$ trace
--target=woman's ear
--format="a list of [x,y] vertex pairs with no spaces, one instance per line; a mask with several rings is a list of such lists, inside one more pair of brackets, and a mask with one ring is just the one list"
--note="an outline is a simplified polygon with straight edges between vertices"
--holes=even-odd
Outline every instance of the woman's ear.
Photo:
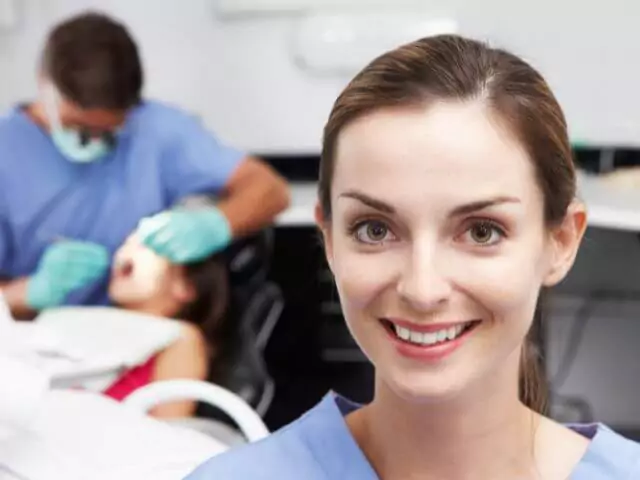
[[330,220],[325,218],[321,205],[318,202],[315,207],[315,220],[318,227],[321,232],[324,246],[325,253],[330,269],[333,270],[333,261],[332,242],[330,224]]
[[561,224],[553,229],[550,234],[551,248],[551,259],[547,273],[543,281],[543,285],[548,286],[552,286],[563,280],[573,265],[580,245],[587,226],[587,214],[585,206],[581,202],[573,201],[568,208],[566,216]]

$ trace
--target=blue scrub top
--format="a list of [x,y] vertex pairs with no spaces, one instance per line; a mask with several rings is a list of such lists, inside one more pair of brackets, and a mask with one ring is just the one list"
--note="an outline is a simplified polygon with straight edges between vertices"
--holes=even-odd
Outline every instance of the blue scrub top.
[[[354,440],[343,417],[360,406],[338,396],[329,393],[321,403],[298,420],[262,441],[235,448],[210,460],[184,480],[333,480],[378,480],[377,475]],[[588,450],[571,476],[571,480],[635,480],[640,478],[640,445],[624,438],[602,425],[586,425],[571,427],[591,440]]]
[[[0,277],[15,278],[33,273],[45,248],[60,237],[96,242],[105,246],[113,253],[135,228],[140,219],[167,209],[187,195],[220,192],[245,155],[241,152],[223,145],[193,117],[168,105],[146,100],[130,112],[113,151],[96,163],[82,164],[70,162],[59,153],[47,132],[38,126],[18,107],[0,120]],[[69,296],[66,304],[107,304],[107,277]]]

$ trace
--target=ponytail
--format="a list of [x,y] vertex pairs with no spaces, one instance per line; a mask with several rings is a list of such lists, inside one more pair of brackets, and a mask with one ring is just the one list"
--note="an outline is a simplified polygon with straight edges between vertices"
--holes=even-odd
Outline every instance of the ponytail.
[[541,292],[536,308],[532,325],[523,345],[520,361],[519,374],[519,394],[521,402],[534,411],[542,414],[546,413],[548,406],[549,390],[546,378],[544,362],[539,346],[541,342],[540,338],[543,328],[544,316],[544,292]]

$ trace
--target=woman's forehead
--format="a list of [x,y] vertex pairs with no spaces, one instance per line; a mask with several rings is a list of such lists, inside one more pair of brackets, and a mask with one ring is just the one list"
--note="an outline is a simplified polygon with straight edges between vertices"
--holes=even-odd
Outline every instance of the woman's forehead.
[[477,196],[498,195],[532,195],[537,189],[532,162],[522,144],[499,121],[491,116],[482,102],[442,102],[421,110],[381,110],[356,120],[341,132],[338,144],[332,189],[335,196],[341,191],[362,188],[378,193],[428,196],[437,194]]

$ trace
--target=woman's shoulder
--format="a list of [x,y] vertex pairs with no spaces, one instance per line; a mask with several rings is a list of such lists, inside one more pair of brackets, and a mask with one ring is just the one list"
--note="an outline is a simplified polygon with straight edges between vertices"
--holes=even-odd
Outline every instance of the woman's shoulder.
[[327,396],[324,400],[297,420],[260,441],[236,447],[211,459],[184,480],[256,480],[269,479],[290,480],[326,478],[322,458],[326,457],[332,449],[331,443],[339,444],[343,426],[342,418],[332,396]]
[[640,478],[640,444],[627,438],[602,424],[590,424],[586,425],[571,425],[573,430],[591,439],[588,450],[572,476],[577,480],[627,480]]
[[184,480],[271,480],[276,478],[280,480],[307,479],[321,478],[318,470],[319,466],[314,457],[314,452],[305,440],[309,429],[313,429],[309,420],[315,412],[312,410],[299,419],[262,440],[233,448],[226,452],[210,459]]

